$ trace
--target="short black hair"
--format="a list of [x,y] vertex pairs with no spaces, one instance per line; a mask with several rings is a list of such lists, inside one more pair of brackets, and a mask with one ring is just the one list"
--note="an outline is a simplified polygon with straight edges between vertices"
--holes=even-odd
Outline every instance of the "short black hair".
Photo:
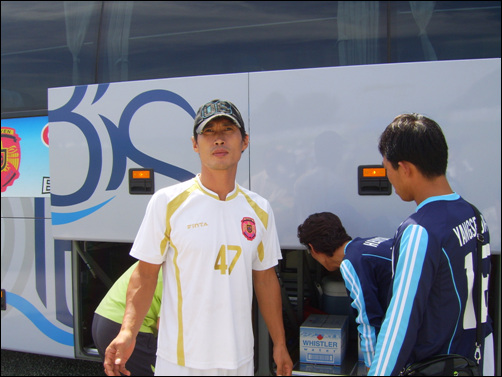
[[448,148],[446,140],[440,127],[435,121],[422,115],[413,113],[414,114],[402,114],[396,117],[391,124],[388,125],[380,137],[378,149],[383,157],[384,157],[397,169],[399,162],[406,161],[414,164],[421,173],[428,178],[432,178],[446,174],[448,158]]
[[297,235],[301,244],[305,246],[310,250],[309,244],[311,244],[317,252],[323,253],[331,257],[336,249],[352,239],[347,233],[338,216],[330,212],[323,212],[310,215],[304,222],[304,223],[298,226],[298,231]]

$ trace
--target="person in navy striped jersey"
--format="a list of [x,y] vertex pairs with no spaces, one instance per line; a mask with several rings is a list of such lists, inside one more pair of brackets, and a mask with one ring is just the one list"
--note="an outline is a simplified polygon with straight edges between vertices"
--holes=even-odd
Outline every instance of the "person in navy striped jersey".
[[340,269],[347,290],[352,300],[351,305],[356,314],[356,321],[361,343],[361,350],[363,354],[366,367],[370,367],[374,355],[377,336],[386,310],[392,270],[391,257],[392,239],[380,237],[362,238],[352,239],[347,233],[338,216],[330,212],[323,212],[310,215],[298,228],[298,236],[300,243],[304,245],[313,258],[329,271]]
[[493,337],[490,317],[487,310],[487,291],[490,268],[489,230],[482,215],[482,232],[484,236],[482,286],[484,290],[482,316],[484,340],[479,351],[476,347],[476,327],[475,304],[479,298],[474,286],[477,264],[477,248],[475,215],[471,205],[451,188],[446,176],[448,146],[440,126],[431,119],[419,114],[403,114],[396,117],[380,136],[379,148],[388,177],[396,192],[403,201],[414,201],[417,207],[414,213],[404,220],[397,230],[393,247],[393,271],[392,292],[386,314],[377,339],[375,356],[368,375],[396,375],[409,364],[440,354],[459,354],[474,360],[476,352],[480,351],[480,368],[484,375],[494,375]]

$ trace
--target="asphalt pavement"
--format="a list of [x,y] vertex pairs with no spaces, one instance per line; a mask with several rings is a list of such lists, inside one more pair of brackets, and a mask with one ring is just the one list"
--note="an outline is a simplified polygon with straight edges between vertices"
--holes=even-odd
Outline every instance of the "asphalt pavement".
[[1,376],[105,376],[102,364],[98,362],[63,358],[12,351],[1,349]]

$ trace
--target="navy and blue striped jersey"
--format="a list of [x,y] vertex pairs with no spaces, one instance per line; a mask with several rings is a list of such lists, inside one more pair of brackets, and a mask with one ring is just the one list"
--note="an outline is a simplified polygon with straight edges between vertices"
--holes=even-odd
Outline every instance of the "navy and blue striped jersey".
[[340,268],[348,292],[352,300],[351,306],[357,310],[356,320],[361,341],[361,348],[366,366],[370,367],[375,351],[375,346],[378,333],[385,314],[392,275],[392,269],[391,248],[393,243],[392,239],[377,237],[371,238],[357,238],[348,243],[345,248],[345,255]]
[[[393,273],[392,292],[389,305],[377,341],[375,357],[368,375],[397,375],[407,364],[438,354],[461,354],[474,360],[476,335],[475,304],[479,296],[474,288],[474,278],[477,265],[477,253],[476,224],[474,212],[470,204],[455,193],[448,195],[428,198],[417,207],[416,211],[401,224],[397,231],[393,248]],[[491,332],[491,326],[487,311],[487,292],[490,267],[489,234],[486,222],[482,219],[482,231],[485,237],[485,244],[483,248],[483,269],[482,286],[484,291],[482,317],[485,338]]]

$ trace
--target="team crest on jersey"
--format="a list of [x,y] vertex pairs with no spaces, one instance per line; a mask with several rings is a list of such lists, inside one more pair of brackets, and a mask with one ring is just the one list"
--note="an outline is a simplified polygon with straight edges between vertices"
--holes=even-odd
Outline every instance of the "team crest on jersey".
[[245,236],[247,240],[252,241],[256,236],[256,227],[254,219],[247,217],[246,217],[241,220],[241,227],[243,235]]
[[16,179],[20,177],[19,169],[21,157],[20,141],[21,139],[16,133],[15,129],[6,127],[2,127],[1,130],[1,192],[5,191],[7,187],[12,185]]

